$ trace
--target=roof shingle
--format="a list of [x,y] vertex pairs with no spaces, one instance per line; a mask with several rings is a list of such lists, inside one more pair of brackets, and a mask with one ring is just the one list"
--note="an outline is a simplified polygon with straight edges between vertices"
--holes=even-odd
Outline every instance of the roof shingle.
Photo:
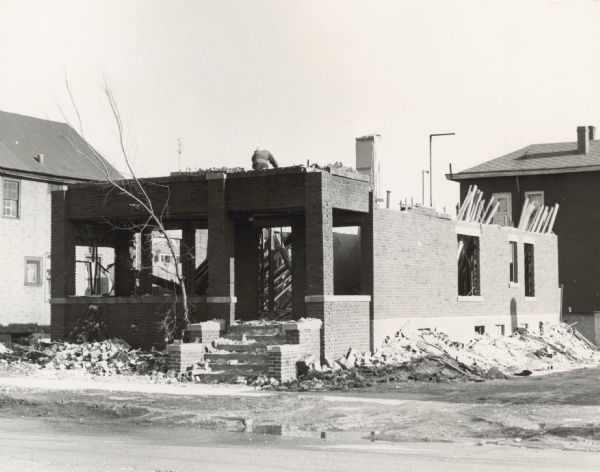
[[470,178],[491,176],[532,174],[563,173],[594,171],[600,170],[600,140],[590,141],[588,154],[579,154],[577,147],[577,142],[552,143],[531,145],[497,158],[490,160],[447,177],[451,180],[461,180]]
[[[91,180],[100,181],[107,180],[102,163],[114,178],[122,178],[121,174],[83,139],[72,127],[66,124],[17,114],[0,111],[0,168],[5,170],[50,177],[80,180]],[[43,163],[38,162],[35,157],[44,154]]]

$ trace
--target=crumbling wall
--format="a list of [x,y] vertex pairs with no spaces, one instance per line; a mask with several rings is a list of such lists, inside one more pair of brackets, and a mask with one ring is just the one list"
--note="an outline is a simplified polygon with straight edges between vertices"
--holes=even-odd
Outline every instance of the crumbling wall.
[[[447,216],[418,208],[402,212],[378,209],[374,211],[373,247],[374,261],[373,326],[375,347],[386,336],[401,328],[409,331],[421,329],[440,329],[455,337],[464,338],[472,335],[475,326],[484,326],[487,332],[493,332],[503,324],[507,333],[525,323],[531,328],[537,327],[540,321],[558,321],[559,305],[557,242],[556,235],[520,232],[512,228],[474,224],[460,225]],[[480,235],[480,296],[458,297],[457,236],[460,230]],[[536,298],[525,299],[524,290],[523,243],[533,241],[535,248],[535,272]],[[509,282],[509,237],[518,241],[518,258],[519,284],[513,287]]]

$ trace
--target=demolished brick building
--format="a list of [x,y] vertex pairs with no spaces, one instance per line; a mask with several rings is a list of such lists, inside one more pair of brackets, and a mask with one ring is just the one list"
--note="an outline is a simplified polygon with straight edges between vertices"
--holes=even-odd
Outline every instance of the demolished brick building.
[[[555,234],[536,234],[509,227],[463,222],[421,206],[401,210],[378,208],[373,179],[376,138],[370,136],[357,140],[357,167],[365,174],[343,167],[293,167],[256,171],[182,173],[150,180],[155,184],[147,187],[157,208],[165,207],[164,221],[168,228],[181,231],[182,245],[190,250],[180,256],[187,289],[192,296],[196,321],[222,319],[225,329],[240,321],[258,318],[258,272],[260,230],[271,227],[288,227],[291,234],[291,319],[315,318],[321,321],[317,348],[321,357],[338,357],[351,347],[359,351],[372,350],[395,331],[442,330],[453,336],[466,338],[476,331],[508,333],[524,323],[534,328],[541,322],[559,320],[557,241]],[[64,337],[90,304],[97,305],[113,334],[143,348],[165,343],[158,327],[162,309],[169,297],[152,295],[152,259],[148,234],[142,234],[141,263],[139,273],[132,269],[134,227],[148,216],[121,193],[102,184],[76,184],[52,194],[53,215],[52,220],[52,334],[54,338]],[[109,297],[75,297],[75,255],[77,245],[115,248],[115,290]],[[535,246],[535,268],[535,296],[525,296],[523,286],[509,281],[509,242]],[[360,250],[349,252],[348,257],[358,258],[355,264],[338,266],[339,252],[334,234],[337,228],[354,227]],[[207,231],[208,282],[205,293],[200,293],[193,274],[202,262],[197,255],[197,231]],[[457,245],[460,238],[472,240],[472,261],[466,281],[460,281],[457,266]],[[523,280],[524,260],[520,260],[516,269]],[[335,281],[342,277],[352,281],[341,286]],[[365,152],[371,165],[363,166]]]

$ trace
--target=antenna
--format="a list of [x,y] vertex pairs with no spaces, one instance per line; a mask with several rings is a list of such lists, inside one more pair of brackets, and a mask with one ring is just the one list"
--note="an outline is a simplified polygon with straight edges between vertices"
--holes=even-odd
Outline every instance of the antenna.
[[178,169],[180,173],[181,171],[181,164],[182,146],[182,137],[178,137],[180,138],[177,138],[178,147],[177,151],[178,153]]

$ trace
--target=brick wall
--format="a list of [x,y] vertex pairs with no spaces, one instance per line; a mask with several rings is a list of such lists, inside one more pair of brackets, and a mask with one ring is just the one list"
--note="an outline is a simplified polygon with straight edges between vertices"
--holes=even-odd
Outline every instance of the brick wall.
[[[86,312],[89,305],[97,305],[101,319],[108,325],[110,336],[122,338],[134,347],[148,349],[154,346],[165,347],[164,334],[160,329],[160,324],[166,310],[170,308],[172,301],[166,297],[155,297],[149,296],[140,298],[134,297],[79,297],[71,299],[56,299],[52,301],[51,310],[51,335],[53,339],[62,339],[68,334],[76,323]],[[199,300],[191,299],[192,303],[202,304]]]
[[321,319],[323,323],[321,357],[331,357],[336,358],[347,352],[350,347],[358,351],[365,351],[370,349],[370,333],[369,312],[370,304],[368,298],[356,297],[361,301],[350,301],[352,296],[331,297],[332,301],[314,302],[306,303],[307,317]]
[[[480,262],[481,298],[461,301],[457,296],[457,223],[439,215],[429,215],[417,209],[413,211],[375,210],[373,223],[374,279],[373,294],[375,345],[387,334],[410,323],[432,328],[436,318],[461,317],[462,328],[471,333],[475,324],[485,324],[490,332],[492,322],[506,324],[507,332],[520,323],[518,319],[536,320],[536,316],[545,321],[552,317],[558,320],[559,297],[558,280],[557,240],[555,235],[524,233],[511,228],[488,225],[469,225],[472,230],[480,230]],[[523,242],[533,239],[535,247],[535,276],[536,300],[526,300],[524,294]],[[510,233],[518,240],[518,255],[519,287],[509,287],[508,241]]]
[[[48,300],[47,257],[50,253],[50,231],[51,197],[48,183],[20,179],[20,218],[10,218],[0,217],[0,241],[2,241],[2,269],[0,273],[0,295],[2,299],[2,305],[0,309],[0,325],[30,323],[48,326],[50,322],[50,308]],[[25,286],[25,257],[41,258],[41,285]],[[3,187],[0,179],[0,193]]]

